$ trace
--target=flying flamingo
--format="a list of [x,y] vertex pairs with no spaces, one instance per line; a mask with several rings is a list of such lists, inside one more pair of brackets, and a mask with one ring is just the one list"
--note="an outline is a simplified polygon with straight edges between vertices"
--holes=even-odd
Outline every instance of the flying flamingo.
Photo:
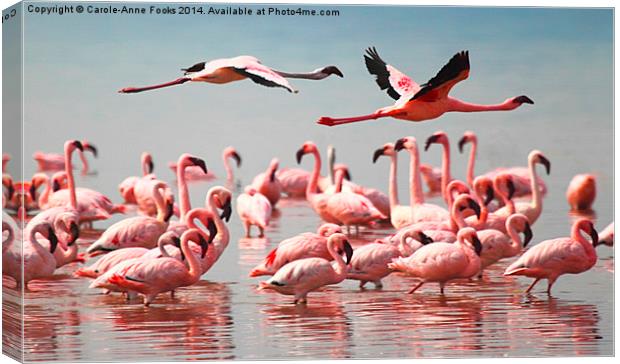
[[[490,229],[478,230],[477,233],[482,245],[482,250],[480,255],[481,265],[479,276],[481,279],[484,269],[502,259],[513,257],[521,253],[531,240],[533,235],[528,221],[526,216],[521,214],[515,214],[506,219],[505,226],[507,235],[500,231],[495,229]],[[517,233],[524,232],[524,240],[522,241]]]
[[434,133],[434,134],[427,138],[424,149],[426,151],[428,150],[431,144],[441,144],[443,149],[442,159],[441,186],[441,193],[447,203],[446,190],[448,183],[452,180],[451,171],[450,148],[448,136],[444,131],[439,131]]
[[612,222],[600,233],[599,243],[602,244],[609,246],[613,246],[614,244],[614,222]]
[[[547,292],[550,296],[551,288],[558,277],[564,274],[577,274],[587,271],[595,265],[597,258],[595,247],[599,244],[597,233],[591,221],[584,219],[579,219],[573,224],[570,237],[563,237],[544,241],[534,246],[528,250],[505,270],[504,276],[519,275],[534,278],[534,281],[525,292],[530,292],[539,280],[544,279],[548,281]],[[590,236],[592,241],[590,242],[581,235],[582,231]]]
[[356,249],[352,258],[346,278],[360,281],[360,288],[363,288],[367,282],[372,282],[378,288],[383,287],[381,279],[387,276],[394,271],[387,266],[394,259],[403,256],[403,252],[409,249],[406,242],[406,238],[412,238],[425,244],[431,243],[433,241],[419,230],[410,229],[400,235],[399,245],[395,245],[381,242],[373,242]]
[[422,192],[421,179],[419,168],[419,154],[416,139],[409,136],[398,140],[395,144],[395,149],[397,152],[403,149],[407,149],[410,154],[410,205],[412,212],[410,223],[414,223],[424,221],[444,221],[449,219],[449,212],[445,209],[437,205],[426,203],[424,201],[424,197]]
[[205,82],[217,84],[222,84],[242,80],[248,78],[254,82],[269,87],[282,87],[293,93],[297,93],[288,82],[285,78],[293,78],[315,80],[321,80],[333,74],[343,77],[343,75],[339,69],[334,66],[329,66],[317,69],[309,73],[289,73],[275,70],[262,64],[258,59],[252,56],[237,56],[237,57],[225,59],[218,59],[207,62],[201,62],[187,68],[181,69],[184,73],[184,76],[172,81],[166,83],[144,87],[129,87],[119,90],[119,93],[134,93],[166,87],[182,84],[188,82]]
[[208,172],[204,160],[187,153],[183,153],[179,158],[177,163],[179,167],[176,172],[177,182],[177,186],[179,201],[179,208],[180,212],[178,221],[171,222],[168,230],[175,230],[180,237],[182,233],[187,227],[185,218],[191,207],[189,192],[185,172],[191,166],[196,166],[200,168],[203,174],[207,174]]
[[306,232],[284,240],[279,243],[277,247],[270,251],[266,258],[254,268],[250,271],[249,277],[255,277],[265,275],[273,275],[283,266],[288,263],[296,260],[314,257],[317,257],[329,260],[333,259],[327,248],[327,239],[333,234],[342,232],[339,225],[327,223],[322,225],[318,228],[317,233]]
[[134,188],[136,183],[142,178],[146,177],[152,174],[154,169],[154,165],[151,154],[147,152],[143,152],[141,156],[142,176],[131,176],[124,179],[119,185],[119,192],[122,197],[126,203],[137,204],[134,192]]
[[596,197],[596,176],[589,174],[579,174],[574,176],[569,185],[566,192],[566,197],[572,211],[586,211],[591,210],[592,205]]
[[[134,247],[130,248],[125,248],[114,250],[103,256],[93,264],[87,267],[81,268],[72,273],[75,277],[86,278],[91,278],[95,279],[108,271],[113,267],[120,263],[131,259],[143,257],[149,250],[148,248],[140,247]],[[179,245],[180,240],[174,231],[169,231],[162,234],[159,238],[157,242],[158,247],[165,253],[164,246],[165,244]]]
[[[53,254],[56,249],[58,242],[57,238],[54,232],[52,224],[46,221],[40,221],[29,229],[27,239],[20,244],[12,244],[5,251],[3,245],[2,270],[3,274],[14,278],[16,282],[16,289],[21,290],[22,286],[28,291],[28,284],[31,280],[48,278],[53,275],[57,264]],[[38,241],[36,234],[40,234],[48,240],[50,244],[49,249],[44,248]]]
[[[542,198],[542,191],[537,186],[538,175],[535,168],[536,164],[540,164],[544,166],[547,174],[550,174],[551,165],[548,159],[538,150],[532,150],[528,156],[528,162],[532,195],[530,202],[516,202],[514,205],[516,212],[524,214],[532,225],[536,222],[542,211],[542,207],[543,203]],[[495,214],[507,216],[509,213],[508,207],[505,206],[495,211]]]
[[158,211],[156,217],[146,216],[136,216],[124,219],[114,224],[104,231],[100,237],[89,246],[86,253],[92,253],[100,251],[110,251],[127,247],[142,247],[151,248],[155,246],[159,238],[166,230],[168,226],[168,222],[172,214],[172,204],[164,202],[164,197],[162,191],[167,186],[163,183],[152,183],[152,193],[155,199]]
[[488,105],[482,105],[464,102],[448,95],[453,86],[468,77],[470,67],[468,51],[462,51],[453,56],[447,64],[432,78],[425,84],[420,86],[407,76],[382,60],[374,47],[367,49],[367,55],[364,55],[366,66],[369,72],[376,77],[376,82],[381,90],[387,90],[388,95],[398,101],[392,106],[384,107],[369,115],[347,118],[339,118],[321,117],[317,123],[330,126],[388,117],[415,122],[428,120],[437,118],[447,112],[469,112],[513,110],[525,103],[534,104],[532,100],[526,96],[520,96],[507,99],[502,104]]
[[280,198],[282,191],[282,187],[276,175],[279,166],[279,162],[277,158],[273,158],[270,163],[266,171],[257,175],[252,181],[251,186],[258,192],[266,197],[274,208],[275,207]]
[[351,191],[343,191],[342,185],[346,169],[339,168],[336,172],[336,192],[328,197],[326,208],[328,213],[347,227],[348,233],[350,226],[355,226],[357,231],[359,225],[367,225],[374,221],[386,219],[387,217],[380,212],[372,203],[371,201],[361,194],[357,194]]
[[148,307],[158,294],[174,290],[180,287],[184,287],[192,285],[199,281],[202,273],[200,262],[190,249],[189,244],[190,239],[198,241],[202,248],[202,257],[207,253],[208,245],[199,230],[195,229],[189,229],[182,234],[181,239],[181,250],[187,261],[189,267],[179,260],[169,257],[165,257],[140,261],[136,262],[132,267],[125,272],[117,273],[110,277],[108,281],[113,284],[117,285],[130,291],[138,292],[144,296],[144,305]]
[[[33,156],[38,165],[38,171],[57,171],[65,169],[65,162],[63,154],[35,152]],[[84,151],[88,150],[92,153],[94,157],[98,157],[98,150],[93,144],[86,141],[81,141]],[[79,156],[83,164],[82,174],[87,174],[89,170],[89,166],[88,161],[84,154],[85,153],[80,152]]]
[[386,143],[383,147],[376,150],[373,155],[373,164],[377,161],[380,156],[388,156],[390,159],[389,186],[390,216],[390,220],[393,226],[398,229],[411,223],[411,210],[410,206],[402,205],[400,203],[398,195],[397,179],[398,161],[397,154],[393,143]]
[[410,290],[408,293],[413,293],[423,285],[428,282],[438,282],[440,287],[440,293],[444,295],[444,288],[446,283],[451,280],[463,278],[470,278],[477,274],[480,270],[481,262],[479,257],[482,247],[475,230],[469,227],[460,229],[457,235],[457,242],[453,243],[436,242],[424,246],[416,251],[414,254],[407,258],[396,258],[387,266],[391,269],[404,272],[410,275],[420,278],[421,282]]
[[259,236],[260,238],[264,237],[264,231],[269,224],[272,213],[272,206],[268,199],[251,186],[247,186],[243,194],[237,197],[237,212],[244,225],[246,239],[250,237],[250,230],[252,225],[257,226],[259,230]]
[[[501,167],[484,174],[483,175],[493,179],[498,173],[508,173],[512,174],[515,188],[514,197],[522,197],[532,194],[529,170],[527,167],[511,167],[509,168]],[[475,162],[477,151],[478,140],[476,134],[471,131],[466,131],[458,144],[460,153],[462,153],[466,144],[471,142],[472,146],[468,160],[467,175],[467,182],[472,186],[474,175]],[[546,186],[544,182],[541,178],[537,178],[537,184],[543,194],[546,194]]]
[[[307,294],[310,292],[327,285],[337,284],[341,282],[346,278],[347,272],[347,267],[353,255],[353,250],[345,235],[340,233],[335,233],[328,238],[327,247],[332,257],[336,261],[334,266],[331,261],[325,259],[316,257],[296,260],[285,265],[277,271],[272,278],[259,284],[259,290],[270,289],[285,295],[294,295],[295,299],[294,304],[307,302]],[[346,255],[346,264],[341,255],[344,252]]]

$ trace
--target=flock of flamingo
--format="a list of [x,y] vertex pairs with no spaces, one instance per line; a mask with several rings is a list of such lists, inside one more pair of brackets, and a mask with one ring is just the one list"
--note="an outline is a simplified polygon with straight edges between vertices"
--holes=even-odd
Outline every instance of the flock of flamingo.
[[[499,168],[477,176],[474,172],[478,139],[473,132],[466,132],[457,144],[461,153],[470,145],[466,182],[451,178],[449,135],[439,130],[425,140],[424,151],[436,144],[443,148],[442,168],[421,164],[417,139],[411,135],[383,145],[370,154],[373,164],[387,156],[390,161],[387,192],[353,183],[347,165],[335,163],[335,148],[328,147],[328,176],[322,176],[322,157],[316,144],[308,140],[294,154],[299,165],[311,158],[313,169],[281,168],[277,157],[236,196],[235,210],[249,238],[255,226],[259,238],[268,234],[273,211],[281,199],[304,199],[323,222],[315,232],[304,232],[282,241],[248,274],[252,277],[272,276],[259,284],[257,288],[294,296],[294,303],[306,303],[308,293],[347,280],[358,280],[361,289],[369,282],[381,288],[383,278],[396,272],[419,278],[409,293],[413,293],[426,283],[437,282],[443,295],[447,281],[481,278],[486,268],[505,259],[516,258],[506,269],[503,275],[533,277],[528,293],[540,279],[548,280],[547,293],[560,275],[586,272],[597,262],[596,246],[613,244],[613,222],[599,235],[590,219],[577,218],[568,236],[544,241],[530,247],[534,226],[542,212],[547,187],[537,167],[542,166],[548,175],[552,165],[541,151],[531,150],[525,167]],[[209,188],[203,207],[191,207],[188,181],[213,178],[202,158],[185,153],[169,166],[176,174],[176,190],[153,173],[153,157],[146,152],[141,155],[142,175],[126,177],[118,186],[123,203],[117,204],[97,190],[76,186],[72,156],[77,152],[83,162],[83,173],[88,171],[87,151],[97,157],[98,149],[87,141],[67,140],[62,155],[38,152],[33,156],[40,170],[28,181],[15,181],[5,172],[10,156],[3,154],[3,275],[14,278],[17,289],[27,290],[31,280],[52,279],[57,268],[73,262],[86,264],[73,275],[92,280],[90,288],[122,293],[128,300],[140,295],[147,307],[160,295],[194,284],[217,263],[232,239],[227,224],[233,215],[233,191],[220,185]],[[421,86],[382,60],[373,47],[364,57],[369,72],[375,76],[377,84],[398,102],[367,116],[341,119],[321,118],[320,124],[333,125],[386,117],[417,121],[433,119],[449,111],[513,110],[524,103],[534,103],[526,96],[513,97],[498,105],[473,105],[447,96],[452,87],[469,76],[469,52],[459,52],[433,78]],[[308,73],[287,73],[264,66],[255,57],[243,56],[199,63],[183,70],[186,75],[172,82],[140,88],[124,88],[119,92],[132,93],[191,82],[225,83],[248,78],[260,84],[296,92],[285,78],[323,79],[333,74],[344,76],[336,66],[327,66]],[[569,185],[566,198],[574,210],[590,210],[596,194],[594,176],[578,174]],[[132,215],[109,226],[83,253],[76,243],[82,230],[115,214]],[[349,240],[362,227],[383,226],[393,226],[395,233],[353,248]],[[399,154],[409,154],[409,202],[400,202],[397,183]],[[229,184],[235,179],[231,159],[240,167],[242,158],[232,146],[221,153]],[[446,205],[425,202],[423,180],[429,191],[439,194]]]

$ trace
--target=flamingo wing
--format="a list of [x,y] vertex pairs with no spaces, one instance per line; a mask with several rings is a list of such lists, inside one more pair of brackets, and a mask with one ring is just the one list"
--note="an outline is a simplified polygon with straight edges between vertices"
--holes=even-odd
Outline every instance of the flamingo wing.
[[269,87],[281,87],[286,89],[292,93],[296,93],[297,91],[293,89],[286,79],[267,67],[257,62],[252,62],[234,66],[230,69],[250,79],[254,82]]
[[288,286],[307,285],[320,286],[329,282],[334,272],[332,265],[327,260],[320,258],[305,258],[307,259],[296,260],[285,265],[268,281],[272,284],[282,286]]
[[468,51],[461,51],[453,56],[447,64],[443,66],[441,70],[432,78],[426,83],[422,85],[420,90],[416,92],[411,100],[418,100],[428,102],[435,101],[446,97],[454,85],[467,78],[469,74],[470,66]]
[[397,100],[406,95],[411,96],[420,90],[420,86],[406,75],[394,67],[386,63],[379,55],[375,47],[366,49],[367,55],[364,55],[366,66],[369,72],[370,73],[376,76],[376,82],[381,90],[386,90],[389,96],[396,100]]

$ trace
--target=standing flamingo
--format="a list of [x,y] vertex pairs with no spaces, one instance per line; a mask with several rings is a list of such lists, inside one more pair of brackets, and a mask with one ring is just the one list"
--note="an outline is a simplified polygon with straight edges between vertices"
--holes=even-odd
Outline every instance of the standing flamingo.
[[242,80],[248,78],[254,82],[269,87],[281,87],[286,89],[290,92],[297,93],[288,82],[285,78],[294,78],[316,80],[320,80],[333,74],[343,77],[339,69],[334,66],[329,66],[317,69],[309,73],[289,73],[275,70],[262,64],[258,59],[252,56],[237,56],[237,57],[225,59],[218,59],[207,62],[201,62],[187,68],[181,69],[184,73],[184,76],[170,82],[146,87],[129,87],[119,90],[119,93],[134,93],[166,87],[182,84],[188,82],[205,82],[217,84],[222,84]]
[[265,275],[273,275],[283,266],[288,263],[296,260],[314,257],[317,257],[329,260],[333,259],[327,248],[327,239],[333,234],[342,232],[339,225],[327,223],[322,225],[318,228],[317,233],[303,233],[284,240],[279,243],[277,247],[270,251],[266,258],[251,271],[249,277],[255,277]]
[[[51,224],[46,221],[40,221],[29,229],[27,239],[20,244],[12,244],[5,251],[3,246],[2,269],[3,274],[14,278],[16,282],[16,289],[21,290],[22,286],[28,291],[28,284],[31,280],[48,278],[52,276],[56,268],[56,260],[53,254],[57,247],[58,241]],[[38,233],[42,235],[51,243],[49,249],[44,248],[38,241],[36,236]]]
[[448,137],[446,133],[442,131],[436,132],[428,138],[427,138],[424,149],[426,152],[432,143],[441,144],[443,149],[442,160],[442,166],[441,189],[441,193],[447,203],[446,190],[448,183],[452,180],[451,171],[450,148]]
[[[38,165],[38,171],[57,171],[65,169],[65,162],[63,154],[35,152],[33,156]],[[88,150],[92,153],[95,158],[98,154],[97,148],[93,144],[86,141],[81,141],[84,151]],[[89,170],[89,166],[88,161],[83,152],[80,152],[80,158],[83,164],[82,174],[87,174]]]
[[[266,289],[274,290],[285,295],[294,295],[295,299],[294,304],[307,302],[307,296],[308,292],[313,291],[323,286],[340,283],[346,278],[347,272],[347,267],[353,255],[353,250],[345,235],[340,233],[335,233],[328,238],[327,246],[328,250],[336,263],[334,265],[328,260],[316,257],[296,260],[285,265],[277,271],[272,278],[259,284],[259,289],[263,290]],[[341,255],[344,252],[346,255],[346,264]]]
[[599,243],[602,244],[609,246],[613,246],[614,244],[614,222],[611,222],[601,233],[599,239]]
[[123,198],[126,203],[135,204],[137,203],[134,191],[135,184],[142,178],[146,177],[152,174],[154,169],[154,165],[151,154],[147,152],[143,152],[141,156],[142,176],[131,176],[124,179],[119,185],[119,192]]
[[305,170],[297,168],[285,168],[277,170],[276,176],[280,182],[282,187],[282,191],[290,197],[305,197],[306,189],[310,179],[311,173]]
[[282,187],[276,175],[279,165],[279,161],[277,158],[273,158],[270,163],[266,171],[257,175],[252,181],[251,186],[258,192],[266,197],[274,208],[281,197]]
[[191,251],[189,247],[189,239],[197,240],[202,248],[202,257],[207,253],[208,245],[199,230],[195,229],[189,229],[182,234],[181,239],[181,250],[187,261],[189,267],[179,260],[169,257],[164,257],[156,259],[142,260],[137,262],[129,269],[125,272],[115,274],[109,278],[109,282],[131,291],[138,292],[144,296],[144,305],[149,306],[159,293],[162,293],[175,290],[176,288],[189,286],[199,281],[202,272],[199,260]]
[[165,202],[162,191],[167,186],[163,183],[152,183],[152,193],[155,199],[158,211],[156,217],[146,216],[137,216],[128,218],[120,221],[114,224],[104,231],[100,237],[90,245],[86,252],[91,253],[99,251],[109,251],[127,247],[142,247],[151,248],[155,246],[159,238],[166,230],[168,226],[168,222],[172,214],[172,205]]
[[[599,244],[597,233],[591,221],[584,219],[579,219],[573,224],[570,237],[564,237],[544,241],[529,249],[503,272],[505,276],[519,275],[534,278],[534,282],[527,288],[526,293],[530,292],[539,280],[544,279],[548,281],[547,293],[550,295],[552,287],[558,277],[564,274],[577,274],[587,271],[595,265],[597,258],[595,247]],[[581,235],[582,231],[590,235],[592,242],[588,241]]]
[[569,185],[566,192],[566,197],[572,211],[586,211],[591,210],[592,205],[596,197],[596,176],[591,174],[579,174],[574,176]]
[[514,110],[524,103],[533,104],[532,100],[526,96],[520,96],[507,99],[502,104],[488,105],[482,105],[464,102],[448,95],[453,86],[468,77],[470,68],[468,51],[462,51],[453,56],[447,64],[432,78],[425,84],[420,86],[410,78],[382,60],[374,47],[367,49],[367,55],[364,55],[366,66],[369,72],[376,77],[376,82],[381,90],[387,90],[388,95],[398,101],[392,106],[382,108],[369,115],[347,118],[339,118],[321,117],[317,123],[329,126],[339,125],[343,124],[387,117],[410,121],[423,121],[437,118],[447,112],[470,112]]
[[[543,198],[541,189],[537,187],[538,176],[535,168],[536,164],[542,164],[545,168],[548,176],[550,172],[551,165],[548,159],[538,150],[532,150],[528,156],[528,162],[529,170],[532,195],[530,202],[516,202],[514,205],[516,212],[524,214],[532,225],[535,223],[542,212],[543,202]],[[506,216],[509,214],[509,207],[505,206],[495,212],[495,214],[500,214]],[[514,183],[514,178],[512,178],[512,179]]]
[[[235,160],[237,167],[241,167],[241,158],[237,151],[233,147],[229,146],[224,149],[222,153],[222,159],[227,175],[227,182],[232,184],[234,177],[230,163],[230,159]],[[216,175],[210,171],[206,174],[197,166],[190,166],[185,169],[185,177],[187,181],[206,180],[216,179]],[[176,176],[177,174],[177,162],[169,162],[169,167]]]
[[396,258],[387,266],[391,269],[404,272],[408,274],[423,279],[420,283],[411,289],[408,293],[413,293],[423,285],[428,282],[438,282],[440,287],[440,292],[443,296],[445,285],[448,281],[461,278],[471,278],[479,272],[481,263],[479,256],[482,250],[482,246],[477,236],[476,231],[472,228],[461,228],[457,235],[457,242],[453,243],[436,242],[432,244],[426,245],[418,250],[408,258]]
[[237,199],[237,212],[243,223],[245,231],[245,237],[250,238],[250,230],[252,225],[257,226],[259,230],[259,236],[260,238],[264,237],[264,231],[269,224],[272,213],[272,206],[268,199],[251,186],[247,186],[243,194],[240,195]]
[[398,140],[395,144],[395,149],[397,152],[403,149],[407,149],[410,154],[410,205],[412,212],[410,224],[423,221],[444,221],[449,219],[449,212],[445,209],[437,205],[426,203],[424,201],[424,197],[422,192],[421,179],[419,168],[419,153],[415,137],[406,137]]
[[[59,213],[55,218],[55,221],[53,225],[55,234],[58,238],[58,244],[53,254],[56,261],[56,267],[58,268],[73,262],[83,262],[84,258],[78,257],[78,247],[76,243],[80,233],[78,219],[76,215],[70,212]],[[51,249],[51,242],[47,240],[39,240],[39,243],[46,249]],[[62,233],[69,238],[61,238],[60,233]]]
[[388,156],[390,159],[389,186],[388,187],[390,206],[390,220],[393,226],[398,229],[411,223],[411,210],[410,206],[402,205],[400,203],[398,195],[397,179],[398,161],[397,154],[393,143],[386,143],[383,147],[376,150],[373,155],[373,164],[377,161],[380,156]]
[[400,235],[400,241],[397,245],[381,242],[374,242],[362,246],[362,247],[355,249],[346,278],[360,281],[360,288],[363,288],[367,282],[372,282],[378,288],[383,287],[381,279],[387,276],[394,271],[387,266],[394,259],[403,256],[403,252],[409,249],[406,242],[406,238],[413,238],[425,245],[433,241],[419,230],[410,229]]
[[441,193],[442,183],[441,185],[442,179],[442,170],[439,168],[435,168],[428,164],[420,164],[420,171],[423,179],[429,190],[428,192],[432,194]]
[[208,172],[204,160],[184,152],[179,158],[177,163],[178,167],[176,171],[177,179],[177,187],[180,207],[179,208],[180,212],[178,221],[171,222],[168,230],[174,230],[180,236],[187,226],[185,218],[191,207],[189,192],[186,177],[186,170],[191,166],[196,166],[200,168],[203,174],[207,174]]

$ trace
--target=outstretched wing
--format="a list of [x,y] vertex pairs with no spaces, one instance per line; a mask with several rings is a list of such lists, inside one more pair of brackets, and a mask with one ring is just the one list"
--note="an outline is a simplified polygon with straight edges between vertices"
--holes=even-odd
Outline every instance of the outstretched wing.
[[364,57],[367,69],[372,74],[376,76],[376,82],[381,90],[386,90],[389,96],[396,100],[400,99],[403,95],[413,95],[420,90],[420,86],[407,76],[392,66],[387,64],[381,58],[378,54],[377,49],[373,47],[366,50],[367,54]]
[[446,97],[455,84],[467,78],[469,74],[470,65],[469,60],[468,51],[461,51],[453,56],[447,64],[438,72],[436,76],[430,79],[426,84],[422,85],[422,88],[413,96],[412,100],[429,101],[427,102],[434,101]]
[[286,79],[267,67],[257,62],[250,63],[247,63],[242,66],[238,65],[233,66],[232,69],[236,72],[251,79],[254,82],[269,87],[282,87],[293,93],[297,93],[297,90],[293,89]]

